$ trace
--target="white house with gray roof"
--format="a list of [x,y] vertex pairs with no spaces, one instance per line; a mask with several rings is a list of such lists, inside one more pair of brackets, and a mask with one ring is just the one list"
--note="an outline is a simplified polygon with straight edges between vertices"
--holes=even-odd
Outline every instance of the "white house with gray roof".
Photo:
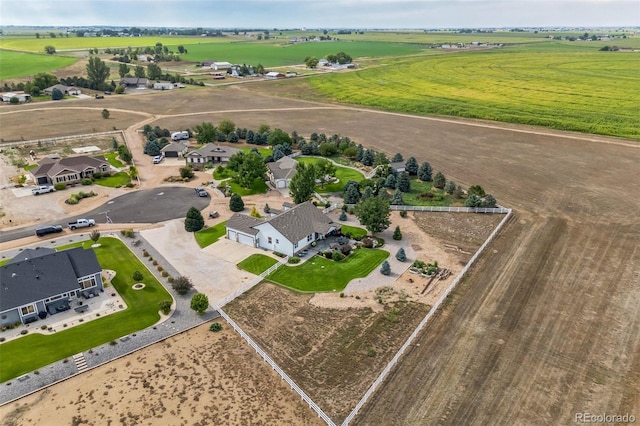
[[311,245],[315,241],[320,240],[340,229],[340,225],[335,223],[325,214],[308,200],[273,217],[265,219],[260,219],[237,213],[232,216],[226,224],[227,238],[245,245],[271,250],[291,256]]
[[211,143],[209,143],[196,150],[190,152],[185,155],[186,164],[189,165],[194,169],[199,170],[203,169],[207,163],[211,163],[212,165],[226,163],[228,162],[230,157],[240,151],[239,149],[231,147],[218,145]]
[[97,296],[103,289],[101,274],[102,269],[93,250],[79,247],[58,252],[48,248],[23,250],[6,264],[0,267],[0,325],[8,325],[20,322],[26,324],[69,309],[72,301],[83,297],[87,298]]
[[274,162],[270,162],[266,164],[267,168],[267,173],[269,180],[275,188],[279,189],[284,188],[288,188],[292,177],[295,175],[297,163],[293,158],[286,156]]

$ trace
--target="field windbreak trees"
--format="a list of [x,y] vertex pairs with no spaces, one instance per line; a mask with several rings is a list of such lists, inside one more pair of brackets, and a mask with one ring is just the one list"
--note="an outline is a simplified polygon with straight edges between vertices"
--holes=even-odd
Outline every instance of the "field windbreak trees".
[[86,66],[87,76],[88,74],[89,85],[91,89],[101,89],[104,85],[106,79],[110,73],[110,69],[100,58],[96,56],[91,56]]

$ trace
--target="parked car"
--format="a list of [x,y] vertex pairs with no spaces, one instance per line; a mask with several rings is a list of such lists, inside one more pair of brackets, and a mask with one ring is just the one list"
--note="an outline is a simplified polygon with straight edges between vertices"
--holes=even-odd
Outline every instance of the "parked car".
[[200,187],[196,187],[195,190],[198,195],[198,196],[203,197],[208,197],[208,194],[204,188]]
[[110,91],[104,91],[104,94],[106,95],[110,95],[113,93]]
[[91,227],[95,226],[95,220],[93,219],[78,219],[77,221],[68,223],[68,225],[69,229],[74,230],[78,228]]
[[104,99],[104,96],[99,94],[96,94],[95,97],[97,99]]
[[164,156],[163,155],[153,156],[153,164],[158,164],[163,161]]
[[52,225],[50,226],[46,226],[38,228],[34,231],[38,237],[54,233],[59,233],[63,231],[63,230],[62,226],[58,225]]
[[32,189],[32,190],[33,195],[38,195],[51,192],[54,192],[55,190],[54,186],[48,185],[42,185]]

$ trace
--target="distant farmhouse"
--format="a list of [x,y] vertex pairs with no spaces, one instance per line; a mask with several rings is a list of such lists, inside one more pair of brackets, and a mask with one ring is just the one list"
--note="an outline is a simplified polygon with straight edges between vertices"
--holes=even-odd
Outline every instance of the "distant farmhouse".
[[101,275],[102,269],[93,250],[86,250],[79,247],[58,252],[48,248],[23,250],[6,264],[0,267],[0,325],[10,325],[18,323],[26,324],[69,309],[72,301],[82,298],[90,298],[98,295],[104,289]]
[[61,84],[56,84],[56,85],[43,89],[44,93],[51,95],[52,94],[54,89],[58,89],[59,91],[65,95],[72,95],[76,96],[81,94],[81,89],[73,86],[68,86]]

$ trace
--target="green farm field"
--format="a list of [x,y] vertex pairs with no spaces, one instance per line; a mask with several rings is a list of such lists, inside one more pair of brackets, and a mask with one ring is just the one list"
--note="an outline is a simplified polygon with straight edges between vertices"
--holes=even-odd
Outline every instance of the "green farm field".
[[74,63],[77,59],[63,56],[18,52],[4,50],[0,50],[0,80],[4,80],[14,78],[32,75],[43,72],[46,72],[68,66]]
[[448,115],[541,126],[557,129],[640,139],[640,127],[637,123],[640,106],[640,74],[638,70],[639,53],[629,52],[602,52],[597,50],[604,42],[578,45],[567,43],[549,43],[501,49],[443,54],[419,58],[405,58],[381,67],[366,69],[351,73],[333,74],[309,79],[310,85],[336,101],[388,110],[420,114]]

